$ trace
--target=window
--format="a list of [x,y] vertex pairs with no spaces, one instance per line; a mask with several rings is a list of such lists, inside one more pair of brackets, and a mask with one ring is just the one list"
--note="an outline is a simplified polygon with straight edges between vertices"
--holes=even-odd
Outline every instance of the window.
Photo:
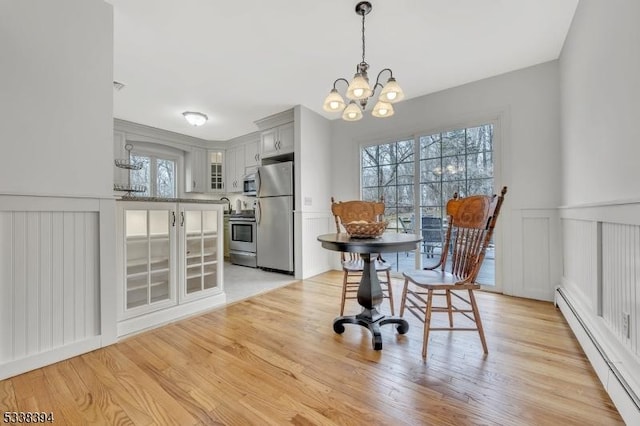
[[[446,225],[445,205],[455,192],[462,196],[493,193],[493,150],[494,124],[484,124],[478,126],[419,136],[414,139],[404,140],[363,147],[361,151],[361,183],[363,200],[376,200],[384,195],[385,207],[385,219],[389,221],[387,232],[416,232],[422,235],[423,241],[420,247],[420,257],[416,259],[414,253],[385,254],[385,259],[395,265],[396,270],[409,269],[431,264],[440,256]],[[479,280],[484,284],[492,285],[495,281],[493,267],[494,254],[492,249],[486,256]]]
[[146,155],[142,153],[132,153],[131,160],[144,164],[142,168],[131,172],[131,183],[135,185],[143,185],[147,188],[146,192],[137,194],[143,196],[150,196],[166,198],[175,198],[177,193],[176,188],[176,159],[172,158],[164,158],[154,155]]

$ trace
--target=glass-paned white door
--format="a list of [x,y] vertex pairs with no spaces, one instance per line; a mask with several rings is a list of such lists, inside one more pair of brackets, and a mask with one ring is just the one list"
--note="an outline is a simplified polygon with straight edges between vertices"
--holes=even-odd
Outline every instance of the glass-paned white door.
[[[456,192],[461,196],[476,194],[492,194],[494,183],[494,124],[487,124],[420,136],[415,138],[363,147],[361,151],[361,176],[362,200],[379,200],[383,195],[386,208],[385,219],[389,221],[387,232],[407,232],[420,234],[423,238],[416,260],[416,252],[385,254],[385,260],[391,262],[396,272],[434,264],[440,257],[447,226],[446,203]],[[487,254],[478,281],[486,285],[495,285],[495,248],[492,244]]]

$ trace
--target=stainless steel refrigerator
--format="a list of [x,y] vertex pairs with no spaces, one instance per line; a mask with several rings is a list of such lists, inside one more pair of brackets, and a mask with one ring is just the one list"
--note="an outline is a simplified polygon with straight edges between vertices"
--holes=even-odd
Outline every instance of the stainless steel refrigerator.
[[294,232],[293,220],[294,198],[293,171],[293,162],[289,161],[259,167],[256,176],[256,184],[257,202],[256,207],[257,237],[257,265],[261,268],[292,273],[294,272],[293,236]]

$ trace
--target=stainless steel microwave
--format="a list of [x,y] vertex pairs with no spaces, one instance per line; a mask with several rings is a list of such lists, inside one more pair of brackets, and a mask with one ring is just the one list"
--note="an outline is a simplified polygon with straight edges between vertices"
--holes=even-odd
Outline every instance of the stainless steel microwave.
[[255,172],[247,175],[246,174],[243,178],[243,195],[250,196],[256,196],[256,176]]

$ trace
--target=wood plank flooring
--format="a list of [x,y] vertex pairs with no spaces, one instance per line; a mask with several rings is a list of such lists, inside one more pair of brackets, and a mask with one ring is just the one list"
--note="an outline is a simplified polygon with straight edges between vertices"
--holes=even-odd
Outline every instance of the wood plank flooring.
[[[372,351],[369,331],[356,325],[347,325],[343,335],[333,333],[332,321],[339,311],[341,273],[329,272],[220,309],[126,339],[117,344],[0,382],[0,406],[3,411],[23,411],[54,412],[55,424],[164,425],[222,424],[237,425],[451,425],[484,424],[517,425],[610,425],[624,424],[559,311],[552,304],[477,292],[490,353],[485,357],[476,332],[432,332],[427,361],[421,358],[422,323],[409,314],[410,331],[400,336],[393,326],[383,326],[383,351]],[[401,282],[395,284],[396,306],[399,310]],[[348,301],[347,311],[358,311],[356,301]],[[382,310],[389,311],[386,299]]]

